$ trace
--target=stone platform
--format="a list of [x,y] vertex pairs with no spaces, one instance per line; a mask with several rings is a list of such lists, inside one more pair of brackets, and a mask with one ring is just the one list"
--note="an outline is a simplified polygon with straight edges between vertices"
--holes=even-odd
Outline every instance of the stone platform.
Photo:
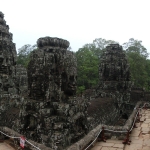
[[96,142],[92,148],[89,150],[150,150],[150,109],[144,110],[144,108],[141,112],[141,115],[140,122],[135,124],[137,128],[133,128],[133,129],[130,135],[131,144],[129,145],[125,145],[121,143],[124,141],[120,140],[114,139],[109,139],[105,141],[107,142]]
[[5,143],[0,143],[0,150],[15,150],[15,149],[11,147],[11,146],[4,142]]

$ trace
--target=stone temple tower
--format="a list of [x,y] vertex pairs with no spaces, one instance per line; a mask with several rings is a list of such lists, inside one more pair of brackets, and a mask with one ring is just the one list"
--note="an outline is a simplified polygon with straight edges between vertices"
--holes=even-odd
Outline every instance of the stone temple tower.
[[67,50],[69,42],[65,40],[57,38],[46,37],[44,38],[39,38],[37,42],[38,49],[33,51],[31,55],[30,61],[28,67],[28,82],[29,98],[26,98],[21,106],[20,111],[20,132],[26,135],[26,137],[43,144],[54,149],[56,146],[59,150],[63,149],[76,141],[80,138],[85,134],[87,130],[86,123],[86,115],[87,103],[86,99],[75,97],[76,92],[77,66],[76,59],[73,52]]
[[97,95],[104,97],[112,97],[114,101],[119,107],[124,103],[129,103],[130,99],[130,92],[132,84],[131,79],[129,67],[125,53],[122,48],[123,47],[118,44],[110,44],[110,45],[106,47],[106,49],[103,53],[100,59],[99,72],[99,77],[100,81],[99,86],[97,90]]
[[0,125],[2,125],[13,128],[14,126],[15,119],[18,118],[19,113],[19,109],[20,101],[22,98],[23,93],[27,92],[27,73],[26,69],[21,66],[17,66],[16,64],[16,60],[17,56],[15,45],[12,41],[12,39],[13,35],[9,32],[9,27],[4,19],[4,15],[1,11],[0,14]]
[[18,91],[15,85],[15,74],[16,56],[17,56],[16,53],[15,45],[12,41],[12,35],[9,31],[9,27],[4,19],[4,15],[1,11],[0,13],[0,108],[0,112],[2,112],[6,110],[10,105],[14,104],[18,97]]

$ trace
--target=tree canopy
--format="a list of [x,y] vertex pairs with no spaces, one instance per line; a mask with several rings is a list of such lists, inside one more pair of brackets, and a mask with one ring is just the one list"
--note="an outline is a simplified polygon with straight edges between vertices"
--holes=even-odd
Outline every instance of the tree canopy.
[[[94,42],[86,44],[76,52],[75,53],[77,60],[78,79],[77,81],[78,93],[82,92],[86,89],[88,89],[94,87],[99,84],[98,83],[99,81],[99,77],[98,73],[99,67],[100,57],[103,51],[105,51],[106,46],[110,44],[119,43],[117,42],[112,40],[108,40],[100,38],[98,38],[92,41]],[[124,50],[126,53],[128,61],[130,65],[130,69],[132,81],[134,81],[134,86],[140,87],[144,87],[146,90],[150,90],[150,62],[149,55],[146,48],[143,46],[142,41],[138,40],[133,39],[135,38],[130,38],[128,42],[127,42],[122,45]],[[28,44],[23,46],[18,50],[18,53],[17,64],[20,64],[26,67],[27,67],[29,60],[30,52],[38,48],[34,45],[32,46]],[[71,47],[69,47],[68,50],[71,50]]]
[[[97,85],[99,80],[98,73],[98,68],[101,54],[105,49],[107,45],[117,43],[119,43],[112,40],[106,40],[101,38],[93,40],[95,41],[92,42],[94,43],[86,44],[76,52],[76,54],[78,65],[78,79],[77,83],[78,87],[78,91],[82,91],[85,89],[87,89]],[[149,55],[146,48],[142,45],[142,41],[136,40],[132,38],[127,42],[122,45],[126,53],[129,65],[130,65],[131,76],[131,80],[134,82],[134,86],[139,87],[143,87],[147,90],[150,90],[150,76],[149,78],[150,72],[150,61],[148,58]]]
[[31,46],[33,45],[27,44],[18,49],[17,60],[17,64],[23,65],[24,67],[28,67],[27,66],[29,62],[30,53],[35,49],[38,47],[35,45]]
[[76,52],[77,62],[78,79],[77,82],[78,90],[77,92],[79,93],[86,89],[92,88],[93,87],[97,85],[99,81],[99,77],[98,73],[99,67],[98,69],[100,58],[100,57],[102,53],[105,49],[107,45],[117,43],[119,43],[111,40],[107,40],[100,38],[93,40],[93,43],[87,44],[86,44]]
[[134,81],[134,85],[139,87],[143,87],[148,90],[149,89],[148,87],[149,73],[150,65],[148,65],[149,62],[148,57],[149,55],[146,48],[142,45],[142,41],[134,40],[136,39],[130,38],[128,42],[123,44],[123,46],[126,52],[129,64],[130,64],[130,69],[131,73],[132,81]]

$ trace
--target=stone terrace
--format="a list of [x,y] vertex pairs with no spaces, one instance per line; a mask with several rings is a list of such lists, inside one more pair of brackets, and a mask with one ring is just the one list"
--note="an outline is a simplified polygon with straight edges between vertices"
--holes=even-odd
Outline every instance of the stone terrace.
[[145,110],[144,108],[141,112],[142,117],[141,115],[140,122],[135,124],[137,128],[133,128],[133,129],[130,135],[131,144],[129,145],[125,145],[121,143],[124,141],[120,140],[114,139],[109,139],[105,141],[107,142],[96,142],[92,148],[89,150],[150,150],[150,109]]
[[15,150],[15,149],[11,147],[11,146],[4,142],[5,143],[0,143],[0,150]]

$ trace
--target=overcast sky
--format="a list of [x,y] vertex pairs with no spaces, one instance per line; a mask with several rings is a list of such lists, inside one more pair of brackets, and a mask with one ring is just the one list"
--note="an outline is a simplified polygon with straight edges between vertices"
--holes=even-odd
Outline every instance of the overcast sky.
[[127,41],[131,38],[142,40],[144,45],[147,49],[150,54],[150,0],[0,0],[0,10],[4,13],[6,21],[10,28],[10,30],[13,34],[13,42],[16,43],[16,50],[26,44],[35,44],[38,38],[47,36],[63,38],[69,41],[73,51],[76,51],[80,48],[85,44],[90,43],[96,38],[103,38],[107,40],[114,40],[122,44]]

